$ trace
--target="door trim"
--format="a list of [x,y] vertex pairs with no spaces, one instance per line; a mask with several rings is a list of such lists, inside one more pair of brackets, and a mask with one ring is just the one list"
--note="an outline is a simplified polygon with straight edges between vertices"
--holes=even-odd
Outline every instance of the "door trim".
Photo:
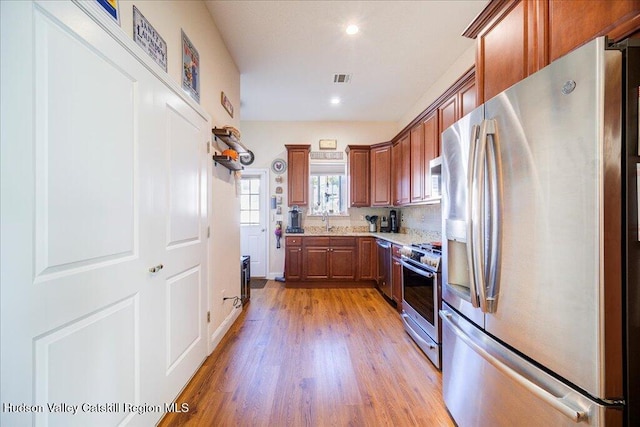
[[246,168],[243,172],[243,176],[259,176],[265,192],[262,203],[263,205],[261,211],[261,221],[265,226],[265,234],[266,232],[264,247],[263,249],[265,254],[265,278],[268,278],[270,268],[269,243],[271,240],[271,225],[269,221],[269,216],[270,208],[269,210],[270,192],[269,171],[265,168]]

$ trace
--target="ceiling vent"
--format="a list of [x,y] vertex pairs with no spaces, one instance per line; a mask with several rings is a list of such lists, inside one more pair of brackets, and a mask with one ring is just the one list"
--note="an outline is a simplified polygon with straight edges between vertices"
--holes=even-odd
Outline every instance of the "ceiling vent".
[[350,74],[342,74],[336,73],[333,78],[333,82],[337,84],[340,83],[348,83],[351,81],[352,75]]

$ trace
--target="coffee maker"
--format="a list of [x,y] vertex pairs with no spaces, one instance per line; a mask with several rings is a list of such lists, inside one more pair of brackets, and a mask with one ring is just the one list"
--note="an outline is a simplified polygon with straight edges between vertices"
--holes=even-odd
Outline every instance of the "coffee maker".
[[286,233],[304,233],[304,230],[301,225],[302,216],[302,212],[297,205],[294,205],[289,212],[289,218],[288,225],[286,229]]
[[380,228],[380,232],[390,232],[390,228],[389,223],[387,216],[382,216],[381,219]]
[[394,233],[398,233],[399,231],[399,219],[396,210],[390,210],[389,216],[390,230],[390,231]]

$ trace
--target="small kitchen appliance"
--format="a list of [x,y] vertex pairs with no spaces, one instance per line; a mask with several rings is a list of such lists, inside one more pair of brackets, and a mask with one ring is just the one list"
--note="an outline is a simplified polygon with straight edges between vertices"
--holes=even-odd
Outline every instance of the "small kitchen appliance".
[[390,230],[388,218],[387,216],[382,216],[381,219],[380,228],[380,232],[390,232]]
[[390,227],[390,231],[394,233],[398,233],[399,231],[399,220],[398,215],[396,210],[391,210],[390,213],[389,217]]
[[301,225],[302,212],[297,205],[294,205],[289,212],[289,224],[286,230],[287,233],[304,233],[304,230]]

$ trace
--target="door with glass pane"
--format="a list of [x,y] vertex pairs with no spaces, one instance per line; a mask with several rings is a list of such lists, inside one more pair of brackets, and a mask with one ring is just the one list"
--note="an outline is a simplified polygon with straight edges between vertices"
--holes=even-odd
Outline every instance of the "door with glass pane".
[[267,273],[266,258],[267,260],[266,209],[266,171],[245,171],[241,179],[240,210],[241,242],[241,254],[250,256],[250,269],[252,277],[266,277]]

